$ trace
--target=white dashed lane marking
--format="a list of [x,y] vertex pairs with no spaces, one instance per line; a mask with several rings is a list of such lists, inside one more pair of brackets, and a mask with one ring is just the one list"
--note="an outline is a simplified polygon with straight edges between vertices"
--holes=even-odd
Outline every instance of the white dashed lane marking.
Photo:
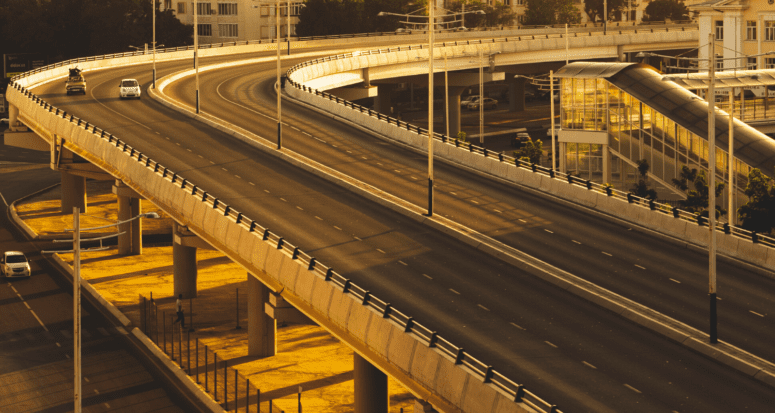
[[286,202],[288,201],[283,198],[280,198],[280,200],[284,201],[282,202]]
[[323,221],[323,219],[317,216],[314,217],[317,219]]
[[527,223],[528,222],[522,219],[518,219],[519,221],[523,223]]
[[604,251],[601,251],[601,253],[608,256],[612,256],[613,255]]
[[598,369],[595,366],[585,361],[582,361],[583,364],[593,369]]
[[512,322],[510,324],[513,326],[522,330],[524,330],[526,329]]
[[426,274],[424,274],[422,275],[431,280],[434,279],[430,276]]
[[752,313],[756,315],[761,317],[765,317],[764,315],[751,310],[748,310]]
[[642,392],[637,389],[625,383],[624,386],[633,391],[640,394]]
[[337,226],[334,226],[334,228],[340,231],[343,230]]
[[545,229],[543,230],[549,233],[552,233],[553,235],[553,232],[547,229]]
[[376,249],[376,251],[381,252],[379,253],[385,254],[385,252],[384,251],[380,249]]
[[238,179],[242,179],[241,178],[240,176],[235,174],[234,176]]
[[581,245],[581,243],[575,240],[573,240],[571,241],[577,244]]
[[460,295],[460,293],[455,290],[450,288],[449,290],[455,294]]
[[545,341],[545,343],[554,348],[558,348],[558,346],[548,341]]
[[486,311],[491,311],[488,308],[480,304],[476,304],[479,305],[477,306],[485,310]]
[[303,211],[303,208],[299,206],[296,206],[296,208]]
[[642,266],[635,264],[635,267],[645,270],[646,270],[646,268]]
[[400,260],[398,262],[403,265],[406,266],[408,266],[408,264]]
[[255,186],[255,184],[251,182],[249,182],[250,185]]
[[680,284],[681,282],[672,278],[669,278],[670,280],[676,283]]
[[229,171],[227,169],[222,167],[221,169],[224,171]]

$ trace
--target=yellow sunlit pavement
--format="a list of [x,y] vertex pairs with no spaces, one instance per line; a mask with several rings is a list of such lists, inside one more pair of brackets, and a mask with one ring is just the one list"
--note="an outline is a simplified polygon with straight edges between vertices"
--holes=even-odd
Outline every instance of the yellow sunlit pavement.
[[[261,390],[262,412],[268,411],[268,400],[274,400],[274,412],[297,412],[297,391],[301,385],[303,412],[353,412],[353,352],[322,328],[315,325],[289,324],[285,327],[278,323],[276,356],[264,359],[247,356],[247,275],[244,269],[219,252],[199,249],[197,253],[198,273],[198,297],[191,301],[194,331],[190,336],[219,354],[219,360],[224,359],[253,385]],[[104,251],[86,252],[81,254],[82,277],[132,321],[133,326],[140,326],[140,296],[153,297],[161,314],[165,313],[168,327],[174,316],[172,245],[145,245],[141,256],[119,256],[115,247]],[[66,238],[71,236],[63,231],[72,227],[72,214],[60,214],[60,196],[57,187],[18,204],[17,213],[24,222],[43,238]],[[86,214],[81,215],[81,228],[102,226],[117,220],[117,197],[111,193],[112,182],[89,182],[87,186],[88,201]],[[414,400],[411,394],[394,380],[389,378],[390,412],[411,412]],[[141,213],[157,211],[163,219],[143,219],[143,234],[171,234],[172,221],[149,202],[143,200]],[[237,329],[237,289],[239,289],[239,317],[241,329]],[[64,254],[61,259],[72,265],[72,254]],[[185,300],[186,323],[189,321],[189,300]]]

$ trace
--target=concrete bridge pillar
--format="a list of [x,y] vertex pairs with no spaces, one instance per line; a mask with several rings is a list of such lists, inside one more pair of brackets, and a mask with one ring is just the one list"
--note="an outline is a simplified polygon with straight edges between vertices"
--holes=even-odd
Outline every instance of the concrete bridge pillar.
[[61,170],[61,213],[72,213],[73,207],[78,207],[82,214],[87,212],[86,185],[86,177],[75,175]]
[[[120,180],[116,180],[115,184],[112,189],[112,192],[117,195],[118,209],[118,217],[119,221],[125,221],[141,214],[141,198],[135,191],[130,188]],[[125,232],[118,237],[118,253],[124,255],[137,255],[142,254],[142,236],[141,217],[127,223],[119,225],[119,232]]]
[[507,76],[509,89],[508,88],[509,98],[509,111],[514,112],[525,111],[525,85],[528,78]]
[[461,129],[461,109],[460,105],[462,92],[463,93],[467,87],[459,86],[450,86],[448,91],[449,97],[449,118],[450,137],[455,138]]
[[188,231],[186,227],[173,222],[173,269],[174,297],[182,293],[184,298],[197,298],[197,278],[198,274],[196,253],[198,248],[213,249],[210,245],[203,241],[194,234]]
[[378,91],[377,96],[375,100],[375,110],[379,112],[384,114],[391,115],[391,110],[390,110],[393,105],[393,101],[392,96],[395,85],[391,84],[380,84],[377,89]]
[[265,308],[269,301],[271,290],[267,287],[255,276],[248,273],[248,356],[270,357],[275,355],[277,351],[276,336],[276,320],[266,314]]
[[417,413],[436,413],[438,412],[431,404],[424,400],[421,400],[415,399],[415,403],[413,407],[413,411]]
[[14,131],[17,123],[18,121],[18,116],[19,112],[18,107],[14,106],[16,105],[9,104],[8,110],[9,118],[9,130]]
[[387,375],[375,367],[368,361],[356,353],[353,353],[354,361],[354,400],[354,413],[388,413],[388,388]]

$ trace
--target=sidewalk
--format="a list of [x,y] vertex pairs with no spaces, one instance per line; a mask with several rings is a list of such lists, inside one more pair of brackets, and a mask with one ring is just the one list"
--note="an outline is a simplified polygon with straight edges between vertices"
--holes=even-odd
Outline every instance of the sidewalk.
[[[261,392],[261,412],[269,412],[268,400],[274,400],[273,412],[298,412],[298,388],[302,388],[301,400],[304,412],[339,413],[350,412],[354,409],[353,370],[353,353],[348,347],[317,325],[289,324],[285,326],[278,323],[276,356],[262,359],[247,356],[247,275],[244,269],[218,251],[198,250],[198,297],[192,300],[193,313],[189,314],[189,301],[185,300],[186,323],[192,315],[194,331],[190,336],[217,353],[219,361],[225,360]],[[105,298],[131,320],[133,326],[141,327],[140,296],[153,297],[160,316],[164,313],[168,330],[174,315],[172,245],[168,244],[145,245],[141,256],[119,256],[115,247],[103,251],[81,252],[82,276]],[[17,205],[18,216],[42,238],[68,238],[63,229],[72,228],[72,214],[61,214],[58,187]],[[88,201],[86,214],[81,215],[81,228],[102,226],[117,219],[117,197],[111,193],[112,182],[88,182],[87,187]],[[396,381],[389,378],[389,412],[412,412],[415,398]],[[171,234],[172,221],[148,201],[143,200],[141,212],[157,211],[162,219],[143,219],[143,234]],[[60,257],[72,266],[72,254],[64,254]],[[239,412],[245,411],[245,399],[241,392]],[[251,412],[256,412],[255,395],[251,394]],[[241,329],[236,329],[238,316]],[[239,289],[239,310],[236,302]],[[233,412],[233,399],[229,406]]]

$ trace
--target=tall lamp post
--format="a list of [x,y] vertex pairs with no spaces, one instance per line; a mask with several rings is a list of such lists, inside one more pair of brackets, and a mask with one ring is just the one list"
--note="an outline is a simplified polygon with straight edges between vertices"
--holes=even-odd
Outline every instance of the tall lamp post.
[[156,0],[151,0],[153,5],[152,20],[152,34],[153,64],[152,87],[154,90],[156,87],[156,32],[155,19],[155,15],[157,4]]
[[276,13],[276,53],[277,63],[276,67],[277,85],[277,150],[282,149],[282,138],[281,115],[281,93],[282,89],[281,80],[281,70],[280,47],[280,31],[281,23],[280,16],[281,4],[280,0],[277,0]]
[[198,53],[198,15],[199,13],[198,2],[194,1],[194,6],[194,59],[196,91],[196,113],[199,114],[200,112],[200,101],[199,78]]
[[715,124],[715,37],[714,33],[710,33],[708,42],[709,54],[708,62],[709,66],[708,113],[708,129],[709,151],[708,157],[709,169],[709,204],[708,208],[709,220],[709,286],[710,314],[709,339],[710,343],[718,343],[717,330],[717,294],[716,271],[716,210],[715,181],[716,165]]
[[[73,211],[73,236],[72,241],[68,240],[55,240],[52,242],[72,242],[74,248],[69,251],[41,251],[41,253],[73,253],[73,305],[74,359],[74,413],[82,413],[82,391],[81,330],[80,265],[81,239],[80,216],[80,208],[74,206]],[[93,230],[107,228],[121,225],[139,218],[159,218],[158,214],[154,212],[139,215],[127,220],[104,226],[84,229],[85,230]],[[89,241],[101,240],[118,236],[124,233],[118,233],[103,237],[91,239]]]
[[435,9],[436,7],[435,0],[431,0],[428,5],[429,11],[429,24],[428,28],[429,38],[429,46],[428,65],[429,69],[428,80],[429,84],[428,91],[428,108],[429,112],[428,127],[428,216],[433,216],[433,138],[434,134],[433,130],[434,104],[434,50],[435,18]]

